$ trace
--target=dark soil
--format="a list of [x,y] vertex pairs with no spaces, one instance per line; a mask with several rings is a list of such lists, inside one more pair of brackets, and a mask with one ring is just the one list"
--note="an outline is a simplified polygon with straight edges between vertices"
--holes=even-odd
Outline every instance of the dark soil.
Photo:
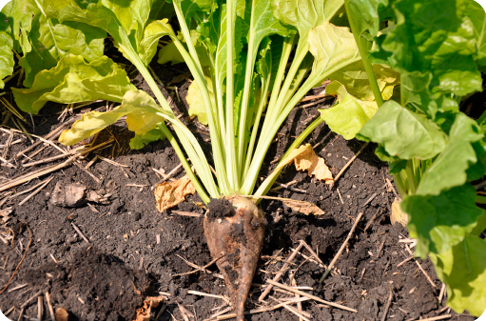
[[[53,179],[46,187],[23,205],[18,204],[30,193],[8,200],[1,208],[13,207],[11,218],[0,226],[4,238],[13,232],[15,237],[6,244],[0,240],[0,291],[7,284],[25,252],[25,258],[6,291],[0,294],[0,308],[10,319],[17,320],[21,312],[29,318],[37,316],[37,299],[27,302],[32,296],[49,292],[53,309],[63,308],[69,311],[72,320],[134,320],[136,308],[142,306],[145,296],[163,295],[168,298],[164,305],[152,311],[153,321],[160,311],[159,320],[184,320],[184,315],[191,320],[204,320],[227,306],[223,299],[189,294],[189,290],[227,296],[226,288],[214,265],[207,268],[208,272],[185,273],[194,270],[185,260],[203,267],[212,260],[203,233],[203,218],[177,215],[174,210],[204,214],[200,199],[196,194],[171,210],[160,213],[156,210],[153,188],[161,179],[153,169],[169,172],[179,164],[177,157],[167,141],[152,143],[140,151],[128,150],[129,132],[121,121],[98,136],[98,143],[115,137],[115,144],[99,153],[127,167],[120,167],[98,159],[88,170],[99,179],[99,184],[80,167],[72,165],[49,175]],[[303,215],[275,200],[263,200],[260,207],[266,214],[267,225],[262,254],[247,304],[248,309],[259,307],[258,299],[263,289],[258,286],[277,273],[301,240],[305,241],[327,266],[341,246],[359,213],[365,213],[353,236],[330,274],[321,285],[318,281],[325,269],[304,246],[302,252],[305,256],[298,255],[280,281],[287,284],[293,279],[296,285],[311,287],[311,293],[326,300],[357,309],[358,313],[348,312],[313,301],[302,302],[302,308],[315,320],[383,320],[383,314],[387,313],[386,320],[413,320],[451,313],[453,320],[475,320],[466,314],[458,315],[446,308],[444,300],[438,302],[441,286],[429,260],[417,260],[433,281],[434,288],[413,259],[396,266],[411,256],[405,248],[408,236],[403,226],[390,224],[390,206],[396,196],[386,183],[388,168],[373,155],[374,147],[368,146],[332,188],[289,165],[280,177],[278,182],[285,184],[297,180],[295,184],[268,194],[272,196],[303,200],[316,204],[327,213],[321,216]],[[318,155],[324,158],[334,175],[359,151],[363,143],[358,141],[346,141],[322,125],[308,139]],[[288,122],[280,131],[261,172],[263,178],[275,165],[273,160],[280,157],[293,140],[318,114],[316,107],[294,109]],[[59,183],[78,183],[109,197],[108,205],[90,202],[75,208],[54,206],[50,201],[55,185]],[[59,106],[49,103],[34,120],[37,126],[29,129],[32,134],[45,135],[58,126]],[[281,308],[276,310],[248,316],[246,320],[299,320],[291,311]],[[18,168],[1,167],[0,183],[50,164],[26,168],[22,167],[19,159],[15,164]],[[179,66],[154,66],[164,84],[186,71]],[[5,158],[9,159],[31,143],[17,132],[12,140],[24,139],[21,143],[11,146]],[[192,120],[190,127],[201,140],[208,138],[206,129]],[[18,193],[37,185],[45,176],[10,190]],[[53,148],[46,148],[34,160],[44,159],[59,153]],[[267,300],[272,306],[275,298],[293,296],[273,290]],[[180,113],[186,113],[186,106],[170,91]],[[177,85],[182,98],[187,90],[188,82],[183,79]],[[140,88],[147,87],[136,74],[131,74]],[[5,144],[10,134],[1,131],[0,144]],[[46,299],[43,319],[50,319]],[[93,157],[93,153],[80,163],[83,168]],[[86,236],[87,242],[74,230],[75,225]],[[105,103],[90,106],[104,111]],[[33,236],[31,241],[27,227],[31,230]],[[175,178],[185,175],[181,170]]]

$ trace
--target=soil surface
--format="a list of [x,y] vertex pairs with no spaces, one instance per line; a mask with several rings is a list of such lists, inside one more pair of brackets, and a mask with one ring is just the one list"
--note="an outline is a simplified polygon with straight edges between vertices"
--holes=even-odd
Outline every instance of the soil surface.
[[[121,120],[101,133],[96,144],[113,139],[108,148],[90,154],[77,165],[71,165],[0,193],[1,211],[11,207],[13,212],[0,218],[0,260],[0,290],[9,285],[0,295],[0,309],[9,319],[18,320],[21,314],[31,320],[38,315],[39,296],[43,298],[43,320],[50,319],[49,307],[67,309],[71,320],[135,320],[136,312],[147,296],[165,296],[167,301],[152,310],[152,320],[205,320],[229,307],[227,289],[215,265],[195,270],[194,264],[202,268],[212,261],[203,232],[203,215],[206,210],[197,195],[189,196],[185,202],[161,213],[156,210],[153,189],[162,179],[158,172],[168,173],[181,163],[166,140],[153,143],[138,151],[129,150],[128,144],[131,134]],[[413,260],[407,248],[414,248],[405,228],[398,224],[390,225],[390,207],[396,196],[387,181],[392,181],[387,168],[374,154],[374,146],[369,145],[356,159],[332,188],[289,165],[283,172],[277,183],[291,185],[273,189],[268,196],[308,201],[325,210],[324,216],[304,215],[294,211],[278,200],[264,199],[259,206],[266,214],[266,231],[262,253],[247,304],[248,310],[277,305],[294,294],[280,288],[272,290],[263,303],[258,300],[268,279],[273,279],[302,241],[306,243],[284,271],[279,283],[300,287],[305,292],[358,311],[350,312],[313,300],[301,302],[303,316],[311,320],[413,320],[450,314],[450,320],[475,320],[467,314],[457,315],[445,306],[446,297],[439,301],[442,284],[437,279],[430,260]],[[328,126],[322,125],[307,139],[319,156],[323,158],[335,176],[363,146],[362,141],[348,141],[330,132]],[[297,135],[319,115],[318,109],[331,102],[325,101],[313,106],[296,108],[278,134],[261,172],[264,178]],[[172,97],[178,114],[188,115],[184,99],[189,83],[185,69],[179,66],[159,66],[152,66],[168,89],[163,92]],[[86,201],[72,207],[54,205],[51,200],[57,183],[62,186],[73,183],[81,184],[98,195],[101,201]],[[60,154],[55,148],[48,146],[31,159],[22,157],[12,162],[16,167],[1,166],[0,183],[53,164],[61,164],[64,159],[27,168],[22,165]],[[59,126],[60,105],[48,104],[34,120],[35,126],[26,130],[43,137]],[[0,133],[0,143],[3,147],[9,139],[14,143],[1,157],[9,159],[32,144],[25,135],[15,132],[12,137],[5,127]],[[300,320],[291,309],[281,308],[247,316],[247,320]],[[364,213],[352,237],[324,282],[319,284],[319,279],[340,248],[360,213]],[[208,131],[195,120],[190,120],[189,128],[208,146]],[[53,179],[28,201],[20,203],[34,191],[13,197],[47,179]],[[139,75],[133,71],[130,76],[138,87],[149,91]],[[108,107],[102,102],[84,108],[104,110]],[[180,178],[185,174],[180,169],[173,178]],[[27,155],[44,147],[40,144]],[[75,110],[73,118],[83,111]],[[233,209],[225,208],[229,216]],[[317,254],[320,263],[310,250]]]

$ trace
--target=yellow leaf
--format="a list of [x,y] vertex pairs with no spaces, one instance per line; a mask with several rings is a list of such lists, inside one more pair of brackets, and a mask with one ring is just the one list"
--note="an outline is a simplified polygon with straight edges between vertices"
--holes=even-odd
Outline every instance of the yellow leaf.
[[288,199],[286,200],[282,200],[283,203],[287,206],[294,210],[307,215],[311,214],[318,215],[322,215],[326,213],[316,205],[309,202],[296,200]]
[[[198,119],[202,124],[206,125],[208,124],[205,103],[202,97],[202,94],[196,81],[193,81],[189,87],[188,92],[186,98],[187,102],[190,106],[188,112],[190,116],[197,115]],[[209,93],[209,96],[212,104],[215,106],[215,100],[211,78],[205,76],[205,79]]]
[[295,156],[294,161],[295,166],[297,170],[303,171],[307,170],[309,176],[314,176],[320,180],[324,180],[328,184],[332,184],[334,181],[331,173],[329,169],[326,165],[324,159],[317,156],[313,150],[311,145],[308,144],[299,148],[302,152]]
[[157,185],[154,192],[156,200],[156,206],[159,212],[163,212],[165,210],[175,206],[185,200],[185,196],[193,194],[196,192],[195,188],[187,175],[180,179],[172,182],[165,182]]

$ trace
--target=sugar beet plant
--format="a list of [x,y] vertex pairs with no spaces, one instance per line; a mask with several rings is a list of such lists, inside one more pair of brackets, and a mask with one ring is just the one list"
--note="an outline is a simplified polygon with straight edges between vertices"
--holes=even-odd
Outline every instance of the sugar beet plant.
[[[401,207],[409,216],[408,227],[411,237],[418,239],[415,254],[423,258],[430,257],[438,276],[447,285],[448,305],[458,312],[463,312],[466,308],[472,315],[479,316],[486,310],[486,241],[480,236],[486,227],[486,212],[475,204],[486,204],[484,196],[479,195],[471,182],[482,178],[485,174],[485,148],[486,112],[476,121],[460,111],[461,102],[472,93],[483,89],[480,70],[484,71],[486,54],[485,39],[485,13],[482,7],[474,1],[453,0],[437,1],[390,1],[386,0],[370,1],[353,0],[345,3],[350,25],[364,59],[379,64],[386,64],[400,73],[401,83],[396,96],[383,104],[373,118],[362,127],[356,137],[378,143],[376,153],[381,159],[389,162],[396,186],[402,198]],[[330,124],[342,120],[345,110],[335,112]],[[334,128],[337,132],[343,131],[337,123]],[[371,69],[366,70],[372,82]]]
[[[439,6],[412,0],[392,1],[288,0],[174,0],[170,3],[152,0],[15,0],[5,7],[0,18],[0,79],[11,74],[13,69],[13,50],[19,53],[19,63],[25,73],[24,88],[12,89],[17,104],[23,111],[35,114],[49,101],[71,103],[104,99],[121,104],[112,111],[87,113],[59,138],[63,144],[74,144],[98,132],[123,117],[135,135],[131,142],[132,148],[140,148],[151,141],[166,137],[170,141],[203,201],[222,198],[232,205],[220,213],[212,206],[203,223],[209,248],[225,278],[239,320],[243,320],[244,305],[262,245],[264,229],[263,214],[255,204],[268,191],[281,169],[309,133],[323,121],[347,139],[358,137],[379,143],[378,154],[389,162],[404,199],[403,207],[410,215],[410,233],[418,239],[417,253],[423,257],[430,254],[440,278],[448,284],[449,304],[457,310],[469,309],[474,315],[485,306],[485,243],[477,235],[485,227],[483,211],[475,206],[476,193],[468,182],[483,175],[483,131],[477,123],[459,111],[458,104],[465,95],[480,89],[481,79],[476,66],[482,66],[484,12],[471,1],[444,0]],[[161,37],[170,37],[171,43],[159,51],[159,62],[185,62],[194,79],[187,97],[191,113],[208,126],[211,137],[211,159],[206,155],[194,135],[174,114],[148,68]],[[332,81],[325,91],[338,97],[336,104],[328,109],[299,136],[286,153],[276,171],[257,188],[257,178],[269,146],[290,112],[308,91],[327,79]],[[123,68],[104,55],[104,41],[108,35],[118,49],[140,72],[155,98],[131,84]],[[179,24],[176,33],[165,17],[172,17]],[[401,73],[400,96],[395,94]],[[448,165],[455,170],[445,173]],[[454,23],[444,23],[450,17]]]

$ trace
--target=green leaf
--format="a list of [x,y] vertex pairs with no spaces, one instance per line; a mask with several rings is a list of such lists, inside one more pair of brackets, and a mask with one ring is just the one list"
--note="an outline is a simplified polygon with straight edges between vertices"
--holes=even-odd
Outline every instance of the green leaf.
[[347,92],[344,86],[337,81],[332,81],[326,88],[326,94],[338,96],[338,103],[327,109],[320,110],[321,116],[332,131],[343,136],[347,140],[353,139],[361,129],[363,125],[371,119],[378,109],[376,102],[370,101],[362,101]]
[[157,1],[153,0],[101,0],[99,3],[115,14],[125,31],[135,43],[140,43],[143,37],[145,27],[149,19],[152,6],[152,4]]
[[11,88],[18,106],[22,110],[33,114],[37,114],[47,101],[51,101],[64,104],[91,101],[99,99],[120,102],[127,91],[135,88],[130,82],[124,69],[120,67],[109,58],[105,56],[98,60],[88,63],[80,56],[74,56],[72,55],[67,58],[61,59],[57,66],[53,68],[39,72],[35,78],[32,87],[28,89]]
[[129,144],[131,149],[133,149],[137,150],[141,149],[148,144],[155,141],[163,139],[165,136],[159,126],[158,124],[155,128],[149,131],[144,134],[137,134],[131,139]]
[[299,30],[299,35],[304,38],[311,29],[325,22],[328,22],[341,7],[344,3],[344,1],[340,0],[273,0],[272,6],[275,17],[284,23],[292,26]]
[[359,52],[354,37],[347,27],[338,27],[326,22],[317,27],[310,29],[308,40],[309,50],[315,58],[310,78],[316,77],[316,84],[323,80],[336,71],[359,60]]
[[156,53],[158,43],[160,38],[166,35],[174,35],[174,32],[169,24],[167,18],[162,20],[156,21],[151,22],[145,29],[143,38],[140,43],[138,51],[141,58],[145,65],[148,65]]
[[483,71],[486,66],[486,14],[483,7],[476,1],[466,1],[467,7],[465,13],[466,17],[470,19],[474,28],[474,34],[477,41],[477,45],[478,51],[476,57],[477,64],[483,68]]
[[405,73],[401,75],[401,86],[403,87],[402,94],[402,101],[404,105],[412,104],[435,120],[438,112],[444,113],[451,112],[455,113],[459,111],[459,107],[456,101],[446,96],[439,93],[432,93],[430,89],[433,76],[430,72],[413,71],[415,72]]
[[79,55],[83,56],[87,61],[92,61],[99,58],[103,55],[104,45],[104,40],[106,33],[99,29],[95,28],[83,23],[71,23],[73,22],[60,23],[55,19],[47,19],[42,5],[42,1],[28,0],[14,0],[11,13],[14,21],[14,31],[17,36],[21,32],[20,44],[23,52],[23,56],[19,63],[25,70],[25,75],[24,86],[30,87],[36,74],[42,70],[54,67],[60,59],[66,57],[70,54]]
[[[481,76],[477,69],[474,59],[477,49],[473,23],[465,16],[468,0],[431,0],[427,1],[416,0],[398,1],[393,5],[397,19],[396,27],[388,33],[382,47],[393,54],[390,59],[393,68],[404,74],[418,71],[432,74],[430,87],[431,93],[452,93],[462,96],[472,92],[481,90]],[[436,14],[437,8],[441,8],[441,14]]]
[[389,2],[388,0],[349,0],[349,8],[350,12],[349,14],[360,18],[356,20],[356,26],[357,30],[355,31],[360,36],[364,34],[369,35],[367,38],[371,38],[377,35],[377,34],[380,29],[380,11],[382,11],[388,6]]
[[[329,79],[333,81],[335,80],[344,85],[348,93],[361,100],[374,101],[374,97],[367,74],[364,68],[362,61],[361,60],[343,68],[329,76]],[[373,70],[384,100],[388,100],[393,96],[394,88],[400,83],[400,77],[398,73],[386,65],[378,64],[373,64]]]
[[321,116],[332,131],[342,136],[347,140],[353,139],[362,127],[369,119],[359,102],[351,95],[346,95],[338,104],[328,109],[320,110]]
[[476,122],[462,113],[458,113],[449,135],[449,139],[448,144],[433,164],[424,174],[417,189],[416,193],[422,195],[438,195],[442,191],[455,186],[461,186],[466,182],[467,178],[466,170],[478,161],[475,150],[471,144],[482,139],[484,135]]
[[154,129],[157,125],[166,119],[157,113],[163,113],[152,98],[145,92],[137,90],[130,90],[124,95],[122,105],[110,111],[104,112],[100,112],[94,111],[83,114],[82,118],[74,123],[70,129],[63,132],[58,140],[65,145],[73,145],[99,132],[108,126],[113,124],[123,116],[127,116],[126,121],[129,130],[134,131],[136,135],[144,136],[149,132]]
[[387,101],[381,107],[372,119],[367,123],[363,127],[358,135],[359,137],[373,141],[383,146],[387,153],[391,156],[397,156],[403,159],[410,159],[415,158],[424,159],[428,159],[433,157],[440,153],[445,148],[447,141],[447,136],[435,123],[428,119],[423,115],[414,113],[394,101]]
[[15,64],[13,50],[14,42],[11,36],[11,32],[10,27],[6,21],[7,17],[2,13],[0,11],[0,43],[2,44],[0,47],[0,89],[3,89],[5,84],[4,85],[3,79],[8,76],[10,76],[13,72]]
[[437,255],[431,253],[430,258],[434,265],[438,277],[446,284],[448,300],[446,304],[458,313],[462,313],[467,309],[471,315],[478,317],[485,314],[486,306],[486,241],[476,236],[469,235],[461,242],[448,251]]
[[475,205],[476,191],[469,183],[462,186],[455,187],[436,196],[430,195],[415,195],[404,198],[402,202],[402,208],[410,217],[409,222],[407,226],[412,238],[417,238],[416,255],[425,258],[429,252],[439,254],[447,251],[464,240],[465,236],[475,228],[478,219],[484,211]]
[[158,60],[156,61],[160,64],[164,64],[169,62],[173,65],[181,63],[185,62],[184,61],[184,60],[176,46],[174,42],[169,43],[171,44],[166,45],[162,48],[159,51]]
[[156,0],[126,0],[122,1],[108,0],[102,0],[98,3],[91,3],[87,5],[81,0],[49,0],[46,4],[46,12],[49,17],[54,17],[62,21],[71,21],[84,23],[101,29],[107,32],[113,37],[115,44],[120,50],[124,56],[136,65],[140,59],[146,66],[155,54],[157,43],[159,38],[165,35],[175,36],[172,29],[166,19],[149,22],[151,4]]

